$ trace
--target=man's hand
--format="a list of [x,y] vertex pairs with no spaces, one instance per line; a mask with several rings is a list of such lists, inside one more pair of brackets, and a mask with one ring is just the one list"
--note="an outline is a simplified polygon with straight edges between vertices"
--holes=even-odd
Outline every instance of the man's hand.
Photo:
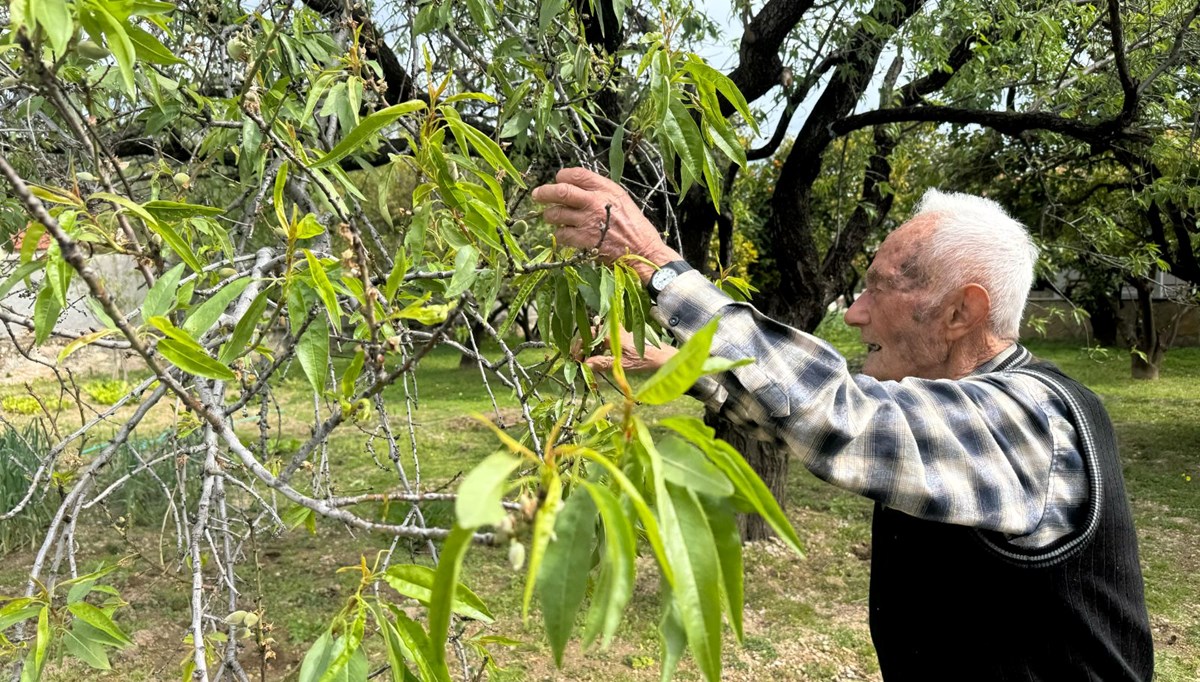
[[[644,350],[645,355],[639,355],[636,349],[632,335],[623,329],[620,338],[621,346],[620,350],[622,367],[628,372],[652,372],[664,365],[668,360],[678,352],[676,348],[665,345],[658,348],[646,343]],[[587,358],[583,361],[595,372],[611,372],[614,362],[614,355],[595,355]],[[608,350],[610,345],[606,337],[602,347]]]
[[[555,234],[560,243],[582,249],[598,248],[600,257],[606,264],[628,254],[640,256],[657,266],[683,258],[664,243],[655,228],[644,216],[624,189],[607,178],[582,168],[569,168],[558,171],[555,184],[542,185],[532,191],[534,200],[548,205],[542,215],[547,222],[561,227]],[[630,263],[645,284],[656,269],[634,258]]]

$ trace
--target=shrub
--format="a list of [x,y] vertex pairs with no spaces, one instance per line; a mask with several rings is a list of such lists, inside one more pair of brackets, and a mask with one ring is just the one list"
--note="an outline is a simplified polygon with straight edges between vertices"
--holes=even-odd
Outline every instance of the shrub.
[[[50,446],[48,437],[39,423],[29,423],[20,432],[7,424],[0,434],[0,514],[4,514],[15,508],[26,495],[31,478]],[[40,539],[51,519],[51,509],[42,496],[35,495],[21,513],[0,523],[0,555],[24,547],[30,547]]]
[[[101,405],[112,405],[130,393],[132,387],[129,382],[117,379],[109,380],[92,380],[83,384],[83,389],[94,403]],[[136,395],[133,401],[137,401]]]

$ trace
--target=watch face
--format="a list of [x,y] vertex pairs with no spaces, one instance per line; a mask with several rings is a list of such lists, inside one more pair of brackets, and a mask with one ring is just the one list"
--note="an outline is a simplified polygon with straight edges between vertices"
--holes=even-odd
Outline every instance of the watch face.
[[664,267],[655,272],[651,279],[651,285],[656,291],[660,291],[670,283],[678,274],[674,269]]

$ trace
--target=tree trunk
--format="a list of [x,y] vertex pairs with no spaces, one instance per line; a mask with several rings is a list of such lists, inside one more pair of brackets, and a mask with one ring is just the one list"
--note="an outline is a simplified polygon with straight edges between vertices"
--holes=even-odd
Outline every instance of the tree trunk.
[[1155,282],[1144,279],[1139,279],[1134,282],[1138,300],[1138,318],[1135,324],[1135,335],[1131,344],[1131,375],[1132,379],[1155,380],[1159,375],[1159,367],[1165,353],[1165,348],[1155,323],[1152,295]]
[[[710,411],[705,412],[705,423],[715,429],[717,437],[726,441],[741,453],[748,463],[759,475],[781,507],[786,507],[789,457],[786,451],[746,437],[735,425]],[[759,514],[739,514],[738,525],[743,541],[762,540],[771,537],[773,533],[768,525]]]

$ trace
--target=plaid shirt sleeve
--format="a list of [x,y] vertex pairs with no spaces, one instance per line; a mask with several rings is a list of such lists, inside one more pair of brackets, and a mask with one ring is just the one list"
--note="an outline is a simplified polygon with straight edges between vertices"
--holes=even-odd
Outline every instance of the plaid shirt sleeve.
[[676,336],[684,341],[716,315],[721,319],[713,344],[712,354],[733,359],[752,357],[756,362],[698,382],[690,393],[753,436],[782,446],[821,479],[919,518],[1006,533],[1014,543],[1031,548],[1046,547],[1081,524],[1087,495],[1086,478],[1066,405],[1037,379],[1009,371],[979,374],[960,380],[923,380],[881,381],[848,372],[844,358],[823,341],[766,317],[747,304],[734,302],[695,271],[682,274],[659,295],[655,315]]

